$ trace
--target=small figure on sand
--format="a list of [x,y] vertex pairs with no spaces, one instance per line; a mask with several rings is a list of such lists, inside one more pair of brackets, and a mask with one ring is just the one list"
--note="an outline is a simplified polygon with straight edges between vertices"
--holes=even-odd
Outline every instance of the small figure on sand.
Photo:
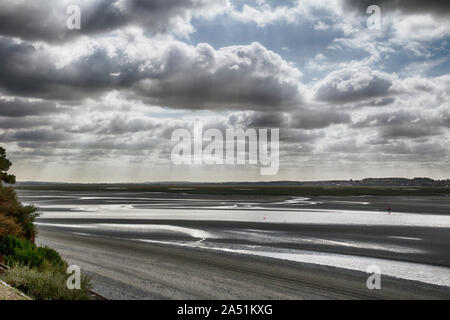
[[388,206],[387,209],[389,216],[391,213],[391,208],[392,207]]

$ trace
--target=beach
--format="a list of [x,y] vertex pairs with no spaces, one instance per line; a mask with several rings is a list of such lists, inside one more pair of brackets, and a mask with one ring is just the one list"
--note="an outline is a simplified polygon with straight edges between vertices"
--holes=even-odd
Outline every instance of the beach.
[[[99,293],[113,299],[359,299],[450,298],[450,293],[450,216],[445,213],[448,196],[419,197],[387,196],[330,197],[230,196],[192,194],[186,189],[175,193],[131,192],[122,190],[102,191],[20,190],[19,195],[24,202],[39,205],[42,215],[35,221],[39,231],[38,243],[56,248],[71,264],[77,264],[91,276]],[[367,269],[372,265],[381,269],[382,290],[369,290],[366,285]],[[381,208],[385,203],[394,208],[390,214]]]

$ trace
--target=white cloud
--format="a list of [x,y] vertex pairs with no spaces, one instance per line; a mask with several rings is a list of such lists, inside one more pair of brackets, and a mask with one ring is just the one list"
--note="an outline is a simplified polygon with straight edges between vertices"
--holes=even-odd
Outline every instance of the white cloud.
[[430,41],[436,39],[445,37],[450,35],[450,21],[446,18],[441,18],[428,14],[415,14],[417,15],[399,16],[393,16],[391,20],[395,34],[394,35],[399,41],[406,42],[415,40],[424,41]]

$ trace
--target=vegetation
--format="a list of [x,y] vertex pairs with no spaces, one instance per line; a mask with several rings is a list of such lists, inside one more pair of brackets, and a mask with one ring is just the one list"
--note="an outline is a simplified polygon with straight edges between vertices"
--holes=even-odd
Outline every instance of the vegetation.
[[81,299],[86,300],[90,298],[90,291],[91,287],[90,280],[87,276],[81,276],[81,290],[69,290],[66,284],[68,276],[66,272],[68,265],[55,250],[48,247],[39,247],[29,241],[9,235],[2,235],[0,238],[0,253],[2,254],[4,262],[13,267],[0,275],[1,279],[10,285],[18,289],[27,295],[35,299],[50,300],[76,300]]
[[15,176],[7,173],[12,163],[6,157],[5,149],[0,147],[0,262],[13,267],[1,274],[0,278],[5,282],[35,299],[67,300],[82,299],[90,299],[90,279],[86,276],[81,276],[81,290],[69,290],[66,283],[69,276],[66,272],[68,265],[55,250],[47,247],[39,247],[34,244],[36,232],[33,222],[38,215],[37,208],[30,206],[23,206],[18,200],[15,191],[12,187],[4,187],[2,183],[11,184],[15,183]]
[[39,247],[25,240],[9,235],[2,235],[0,238],[0,251],[3,257],[4,262],[9,265],[14,265],[18,264],[32,268],[43,270],[50,266],[53,270],[66,271],[67,265],[57,252],[53,249],[46,247]]
[[[15,191],[12,187],[8,187],[0,186],[0,235],[2,234],[13,234],[17,236],[22,237],[30,241],[34,240],[36,233],[33,222],[38,215],[37,208],[30,206],[23,206],[18,200]],[[7,230],[15,230],[11,233]]]
[[69,290],[66,285],[67,276],[65,273],[59,272],[49,269],[42,271],[37,269],[33,269],[26,266],[16,265],[10,270],[6,272],[2,276],[3,281],[16,288],[27,295],[35,299],[42,300],[86,300],[90,299],[89,291],[91,286],[89,278],[85,276],[81,279],[81,290]]
[[11,168],[11,163],[6,157],[6,151],[4,148],[0,147],[0,186],[2,182],[9,184],[14,184],[15,182],[15,176],[6,172]]
[[6,157],[6,153],[4,148],[0,147],[0,235],[10,234],[18,237],[22,237],[33,242],[36,234],[33,222],[38,215],[37,208],[30,206],[23,206],[18,200],[15,190],[11,187],[7,187],[3,186],[3,183],[11,184],[15,183],[15,176],[8,173],[11,163]]
[[5,216],[5,215],[0,214],[0,235],[12,235],[20,237],[24,236],[23,230],[22,228],[14,218]]

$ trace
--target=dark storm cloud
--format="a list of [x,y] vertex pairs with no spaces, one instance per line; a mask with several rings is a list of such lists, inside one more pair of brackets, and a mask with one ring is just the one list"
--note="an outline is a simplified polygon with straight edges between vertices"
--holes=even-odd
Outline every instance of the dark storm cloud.
[[[4,35],[29,40],[41,40],[51,42],[57,42],[68,41],[77,36],[108,32],[129,25],[138,25],[144,27],[147,32],[158,33],[174,33],[188,34],[190,28],[190,19],[197,14],[207,14],[207,10],[220,10],[220,6],[226,4],[222,1],[192,0],[107,0],[92,1],[62,0],[19,1],[12,0],[2,0],[0,12],[0,35]],[[66,10],[71,5],[79,5],[81,12],[81,30],[67,30],[66,21],[69,16]]]
[[55,104],[55,103],[44,101],[30,101],[23,99],[4,99],[0,98],[0,116],[7,117],[20,117],[40,115],[50,114],[55,113],[59,111]]
[[450,2],[446,0],[342,0],[346,8],[354,9],[362,14],[366,14],[367,8],[371,5],[376,5],[380,6],[381,10],[391,11],[395,11],[397,10],[403,13],[409,14],[426,13],[430,13],[436,15],[450,15]]
[[16,95],[62,100],[78,100],[99,95],[117,89],[128,89],[133,99],[140,96],[146,103],[184,109],[208,109],[269,110],[292,109],[302,103],[302,97],[298,87],[299,71],[290,65],[279,56],[256,43],[246,46],[236,46],[215,50],[207,44],[200,44],[194,47],[175,42],[164,47],[161,55],[143,60],[131,58],[126,52],[119,50],[111,57],[103,48],[98,48],[90,54],[79,58],[59,69],[44,51],[26,43],[18,43],[0,36],[0,85],[6,92]]
[[34,117],[26,117],[22,118],[14,117],[15,118],[8,117],[2,118],[4,117],[0,117],[0,129],[16,129],[29,128],[43,126],[47,126],[52,124],[52,120],[43,118],[41,117],[38,118]]
[[381,137],[389,139],[402,138],[417,138],[438,135],[442,133],[439,129],[434,127],[420,124],[405,124],[400,126],[388,126],[381,129],[380,132]]
[[294,98],[297,93],[297,87],[288,85],[284,86],[277,82],[277,80],[269,77],[262,79],[252,78],[251,75],[247,76],[243,74],[243,78],[231,72],[226,72],[208,76],[204,75],[193,76],[190,79],[184,78],[165,80],[138,88],[138,93],[151,99],[143,100],[154,104],[168,106],[185,109],[214,109],[231,110],[229,109],[242,110],[261,109],[270,110],[281,107],[286,108],[292,108],[298,101]]
[[0,140],[7,142],[26,142],[24,141],[33,142],[40,142],[59,141],[69,139],[70,137],[69,135],[61,132],[57,132],[49,129],[32,129],[30,130],[26,129],[21,130],[13,131],[8,131],[0,135]]
[[[62,40],[65,36],[67,31],[65,23],[65,7],[57,6],[57,2],[51,0],[29,1],[25,1],[3,0],[0,6],[0,35],[30,39],[53,40]],[[52,7],[56,7],[56,17],[53,13]]]
[[[39,50],[27,43],[18,43],[8,38],[0,37],[0,85],[6,92],[22,96],[37,97],[47,99],[78,99],[99,94],[109,89],[127,86],[132,80],[132,75],[137,67],[130,64],[121,69],[120,56],[110,58],[103,49],[98,49],[89,56],[83,57],[62,68],[57,68],[45,51]],[[119,71],[122,77],[115,77],[110,74]]]

